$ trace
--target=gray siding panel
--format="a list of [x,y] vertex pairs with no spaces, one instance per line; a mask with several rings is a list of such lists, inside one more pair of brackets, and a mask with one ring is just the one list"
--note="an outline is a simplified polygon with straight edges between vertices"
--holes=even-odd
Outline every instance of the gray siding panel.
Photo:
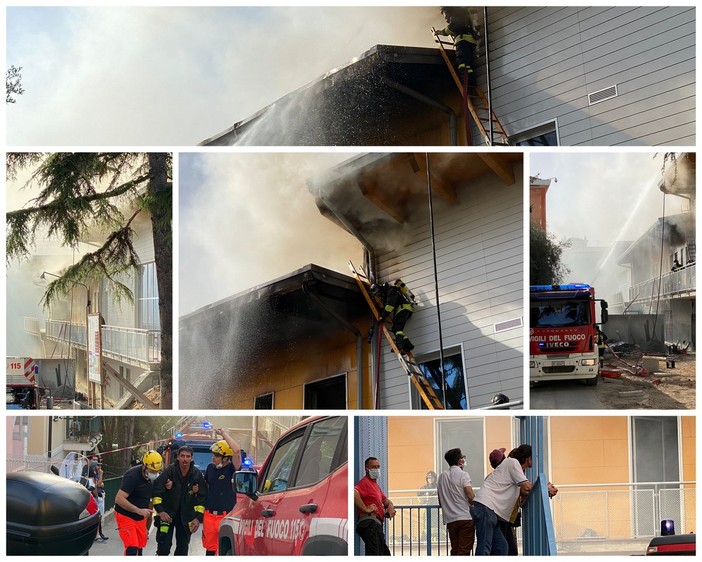
[[[504,392],[513,399],[522,399],[523,379],[523,329],[519,328],[495,334],[494,323],[524,317],[523,298],[523,217],[522,166],[515,167],[516,184],[506,187],[494,176],[459,191],[460,205],[435,208],[435,225],[443,342],[445,348],[459,346],[463,349],[469,397],[469,406],[473,408],[488,405],[495,392]],[[401,277],[421,301],[405,330],[415,345],[415,356],[438,351],[439,344],[430,232],[427,220],[408,228],[409,240],[400,253],[389,252],[378,255],[379,274],[382,281]],[[383,342],[381,385],[381,408],[406,409],[410,407],[410,381],[387,345]]]
[[[690,117],[695,111],[696,78],[695,73],[695,8],[687,6],[677,7],[583,7],[489,8],[490,51],[493,106],[498,117],[509,133],[514,134],[557,119],[562,145],[630,145],[695,144],[695,131]],[[588,94],[616,84],[619,97],[589,107]],[[644,124],[641,118],[627,119],[643,113],[647,114]]]

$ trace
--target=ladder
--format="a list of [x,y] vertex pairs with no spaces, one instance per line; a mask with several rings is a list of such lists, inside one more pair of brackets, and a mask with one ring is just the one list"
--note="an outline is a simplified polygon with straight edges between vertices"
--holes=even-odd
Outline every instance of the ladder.
[[[488,146],[499,145],[510,145],[509,138],[507,134],[496,115],[491,109],[487,99],[482,89],[477,86],[468,87],[464,91],[464,87],[448,55],[444,46],[452,44],[439,38],[439,35],[434,31],[435,42],[439,44],[441,54],[463,98],[464,103],[467,110],[470,114]],[[490,123],[492,120],[492,126],[493,134],[496,134],[497,138],[491,138],[490,131]]]
[[403,354],[398,348],[386,322],[381,321],[379,308],[380,304],[376,302],[369,292],[371,283],[368,277],[361,268],[359,272],[350,260],[348,264],[352,273],[374,316],[397,358],[417,390],[422,400],[429,410],[444,409],[443,404],[436,394],[434,389],[429,383],[415,362],[413,354],[409,352]]

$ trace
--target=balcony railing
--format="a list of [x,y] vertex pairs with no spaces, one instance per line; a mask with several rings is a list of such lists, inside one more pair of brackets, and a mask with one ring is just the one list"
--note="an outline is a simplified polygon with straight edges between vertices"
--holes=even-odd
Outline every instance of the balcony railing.
[[[660,522],[665,519],[673,520],[677,535],[695,531],[696,499],[696,482],[674,482],[669,483],[639,483],[576,485],[558,485],[559,492],[549,503],[552,516],[552,528],[544,515],[536,514],[538,528],[532,531],[530,541],[545,537],[552,547],[554,537],[559,550],[567,550],[569,545],[595,542],[648,540],[660,534]],[[450,545],[436,495],[421,496],[426,490],[395,490],[388,495],[395,505],[396,516],[386,522],[387,543],[393,555],[417,556],[434,555],[444,556],[449,554]],[[524,528],[533,518],[523,516],[523,526],[516,529],[518,541],[522,543]],[[536,509],[537,498],[533,496],[525,507],[532,510]]]
[[657,298],[660,290],[660,296],[666,298],[672,298],[694,294],[696,289],[696,264],[690,264],[676,271],[672,271],[665,274],[658,278],[651,279],[633,286],[629,290],[629,300],[640,302]]
[[[102,325],[102,355],[132,365],[138,366],[145,369],[158,368],[161,355],[161,335],[158,331]],[[86,325],[66,321],[46,320],[46,336],[52,340],[71,344],[81,349],[86,350]]]

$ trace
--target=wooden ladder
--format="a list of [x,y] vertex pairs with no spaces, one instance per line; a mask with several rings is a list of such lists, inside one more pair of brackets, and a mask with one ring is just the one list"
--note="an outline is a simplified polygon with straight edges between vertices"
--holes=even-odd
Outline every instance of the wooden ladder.
[[[470,114],[488,146],[499,145],[507,146],[510,145],[509,138],[507,134],[496,115],[490,108],[487,98],[481,88],[477,86],[468,86],[468,92],[464,91],[463,85],[446,51],[444,45],[449,45],[450,43],[441,40],[436,32],[434,32],[435,41],[439,44],[440,51],[443,58],[464,101],[466,109]],[[493,138],[490,137],[490,122],[492,122]]]
[[350,260],[348,264],[352,273],[374,316],[381,327],[381,329],[398,359],[402,367],[410,378],[427,408],[431,410],[444,409],[443,404],[436,394],[434,389],[430,384],[415,362],[413,354],[408,352],[403,354],[398,348],[386,322],[381,321],[380,316],[380,306],[369,293],[371,283],[367,276],[363,270],[359,272]]

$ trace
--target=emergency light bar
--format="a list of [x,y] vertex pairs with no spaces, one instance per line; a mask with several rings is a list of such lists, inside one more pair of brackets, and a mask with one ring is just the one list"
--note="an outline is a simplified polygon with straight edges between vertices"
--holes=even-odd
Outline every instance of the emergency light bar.
[[591,288],[590,285],[582,283],[569,283],[571,284],[553,285],[540,285],[530,286],[530,291],[533,292],[557,291],[561,290],[565,291],[570,290],[588,290]]

